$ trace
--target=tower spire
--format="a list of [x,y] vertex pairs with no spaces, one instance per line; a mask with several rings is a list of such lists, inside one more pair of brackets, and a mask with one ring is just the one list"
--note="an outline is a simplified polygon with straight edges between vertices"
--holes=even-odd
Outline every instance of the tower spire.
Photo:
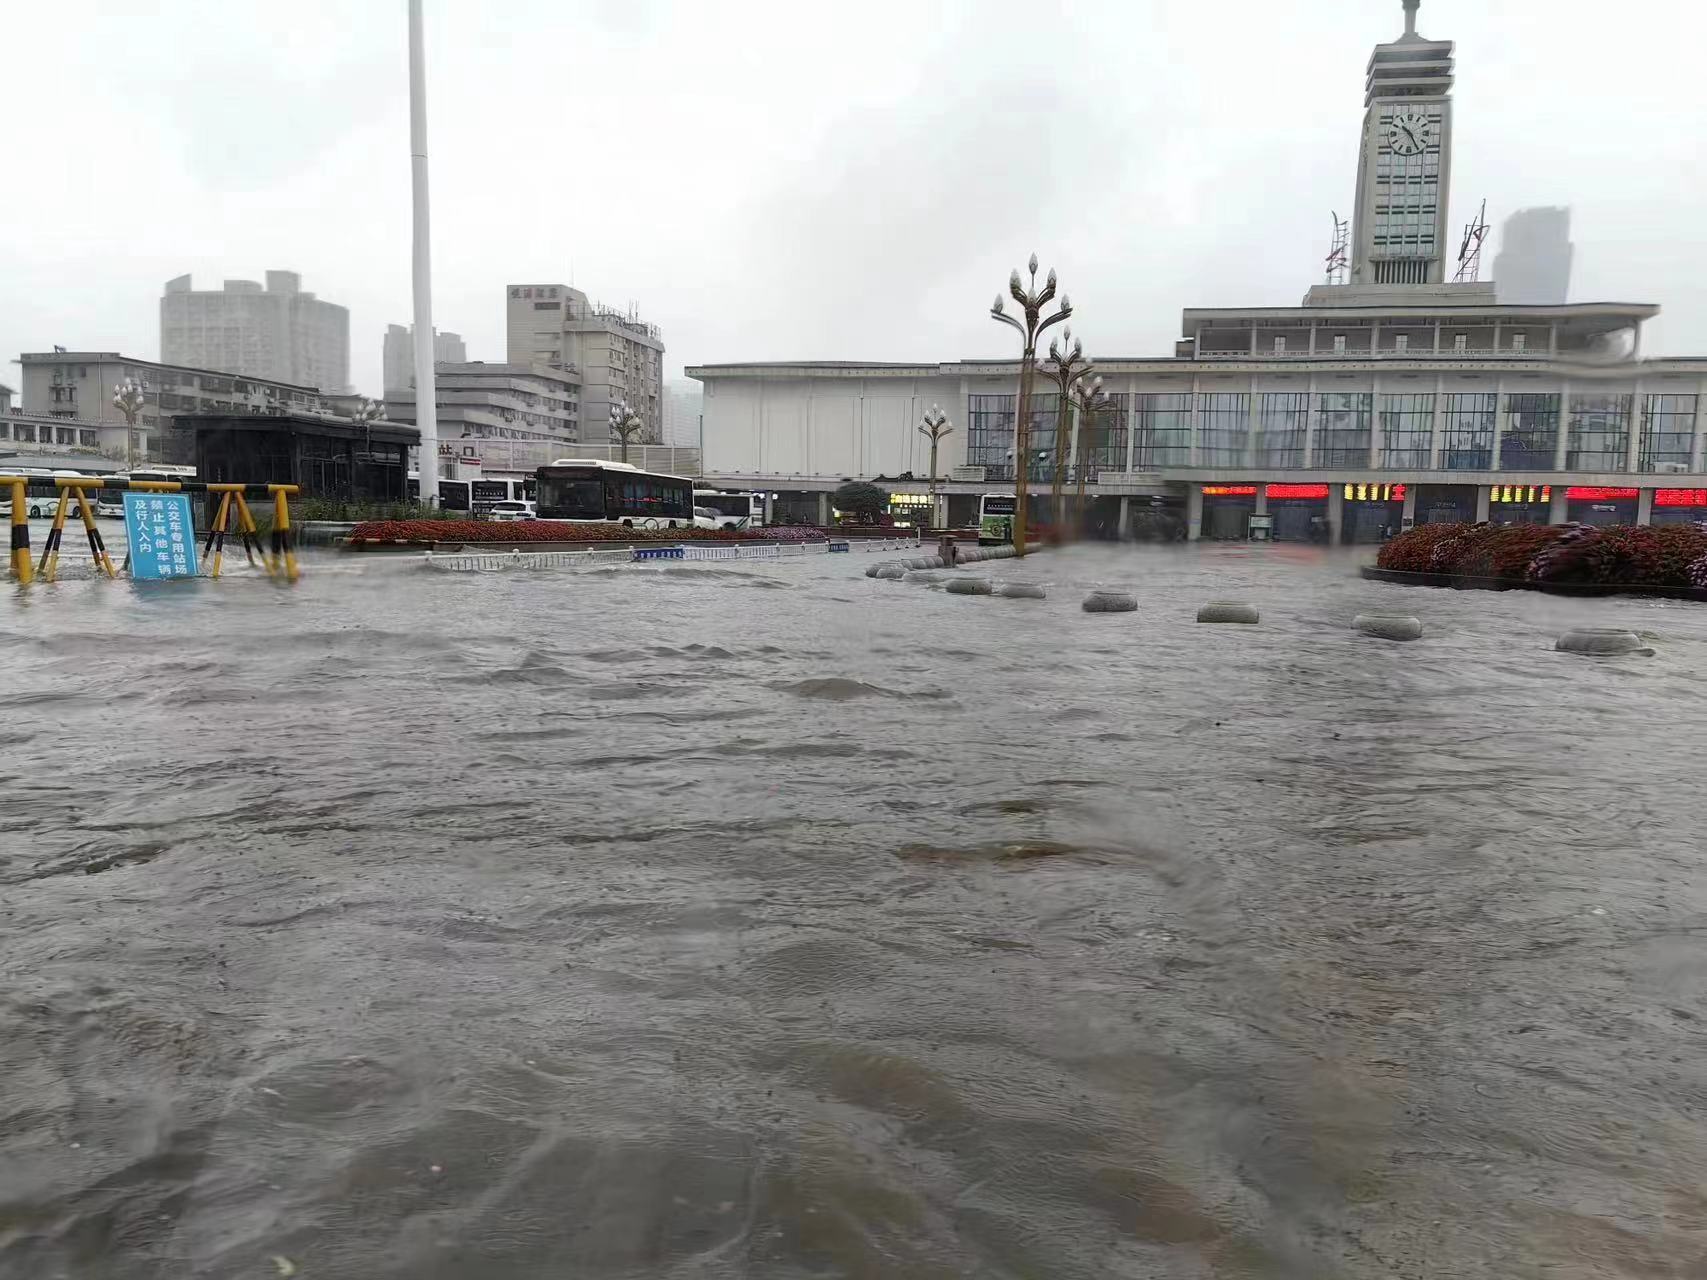
[[1417,33],[1416,28],[1417,13],[1420,5],[1420,0],[1403,0],[1406,25],[1405,35],[1414,37]]

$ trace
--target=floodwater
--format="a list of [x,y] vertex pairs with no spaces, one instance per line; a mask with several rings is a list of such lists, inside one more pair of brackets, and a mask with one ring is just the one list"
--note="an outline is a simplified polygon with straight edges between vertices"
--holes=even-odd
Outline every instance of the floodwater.
[[[314,556],[295,590],[246,577],[179,585],[68,581],[0,597],[0,817],[0,1277],[408,1280],[615,1277],[1651,1278],[1707,1275],[1707,879],[1700,831],[1707,714],[1707,610],[1690,604],[1440,592],[1361,582],[1349,552],[1209,547],[1081,549],[970,570],[1050,586],[1046,602],[969,597],[862,576],[870,557],[461,575],[385,558]],[[1656,656],[1589,660],[1550,649],[1573,624],[1635,626]],[[1351,633],[1354,612],[1399,607],[1423,618],[1426,638],[1403,646]],[[1258,603],[1260,627],[1195,625],[1196,606],[1215,597]],[[1135,588],[1138,614],[1084,615],[1078,599],[1096,584]]]

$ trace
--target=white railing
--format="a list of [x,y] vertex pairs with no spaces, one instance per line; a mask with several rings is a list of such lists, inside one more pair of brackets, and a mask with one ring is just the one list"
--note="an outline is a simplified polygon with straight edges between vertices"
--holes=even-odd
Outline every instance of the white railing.
[[501,551],[444,553],[425,552],[423,565],[436,570],[467,572],[497,572],[520,569],[592,567],[660,561],[694,561],[775,560],[856,549],[869,552],[913,549],[921,545],[916,534],[913,538],[837,539],[793,543],[757,542],[697,544],[691,543],[565,551],[523,551],[518,548]]

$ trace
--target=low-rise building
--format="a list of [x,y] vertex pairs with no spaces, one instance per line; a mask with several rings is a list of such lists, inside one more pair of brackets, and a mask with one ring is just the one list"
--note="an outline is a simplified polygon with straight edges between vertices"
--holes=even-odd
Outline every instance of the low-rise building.
[[[495,475],[528,475],[575,445],[580,437],[580,382],[577,372],[567,366],[474,362],[435,364],[437,420],[441,459],[450,455],[462,461],[465,470],[478,463],[492,462],[482,470]],[[388,392],[386,405],[388,419],[413,424],[417,421],[417,398],[413,386]]]
[[[123,441],[124,417],[113,401],[118,386],[129,379],[142,385],[144,402],[137,421],[137,455],[144,459],[155,457],[154,439],[173,415],[188,413],[280,413],[326,414],[332,411],[327,398],[314,388],[172,364],[143,360],[113,352],[57,351],[21,354],[17,362],[22,368],[22,405],[27,416],[66,421],[68,430],[111,428],[119,432],[118,456],[129,456]],[[96,448],[111,450],[110,432],[103,431]],[[12,435],[17,440],[18,424],[14,421]]]

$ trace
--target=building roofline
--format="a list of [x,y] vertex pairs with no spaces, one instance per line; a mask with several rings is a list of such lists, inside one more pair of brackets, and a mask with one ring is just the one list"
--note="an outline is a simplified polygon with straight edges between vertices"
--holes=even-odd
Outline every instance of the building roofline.
[[25,362],[36,361],[47,363],[94,363],[115,362],[149,368],[250,381],[328,396],[343,394],[304,384],[293,384],[264,376],[142,359],[117,352],[85,351],[55,351],[47,352],[22,353],[11,362],[22,366]]
[[1591,318],[1596,315],[1616,314],[1648,319],[1658,316],[1662,308],[1657,304],[1628,302],[1585,302],[1560,304],[1458,303],[1437,299],[1429,301],[1334,305],[1220,307],[1190,307],[1183,310],[1183,316],[1237,316],[1280,315],[1301,317],[1346,315],[1381,316],[1400,313],[1485,316],[1491,319],[1530,315],[1546,318]]

